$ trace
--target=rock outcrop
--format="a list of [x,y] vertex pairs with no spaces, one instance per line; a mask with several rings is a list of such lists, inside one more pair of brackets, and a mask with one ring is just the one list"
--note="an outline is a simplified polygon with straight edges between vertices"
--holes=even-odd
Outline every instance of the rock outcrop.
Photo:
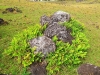
[[30,67],[31,75],[47,75],[46,66],[47,66],[47,62],[45,61],[41,61],[43,62],[37,62],[33,63]]
[[[59,42],[59,40],[62,40],[64,42],[69,42],[71,44],[72,39],[73,39],[70,33],[71,31],[69,30],[64,26],[58,23],[60,22],[63,23],[61,22],[66,22],[70,21],[71,18],[69,13],[67,13],[63,11],[59,11],[55,12],[52,16],[49,17],[45,15],[44,15],[40,18],[40,22],[42,26],[46,24],[47,24],[47,28],[45,29],[43,33],[44,35],[40,37],[38,35],[38,37],[33,39],[29,41],[29,43],[31,47],[32,48],[36,47],[36,51],[35,49],[34,53],[38,53],[40,52],[44,55],[43,60],[44,61],[45,61],[45,57],[51,52],[54,52],[56,49],[55,43],[52,41],[52,37],[57,36]],[[31,64],[31,75],[47,75],[46,71],[47,61],[46,63],[42,62],[33,62],[35,63]]]

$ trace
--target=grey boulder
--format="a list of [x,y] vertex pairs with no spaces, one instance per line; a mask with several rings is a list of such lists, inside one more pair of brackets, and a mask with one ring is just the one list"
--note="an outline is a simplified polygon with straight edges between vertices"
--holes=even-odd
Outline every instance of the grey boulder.
[[77,71],[78,73],[78,75],[100,75],[100,67],[90,64],[87,63],[85,64],[80,65]]
[[36,50],[34,52],[35,54],[41,52],[44,56],[44,57],[48,56],[46,55],[50,53],[50,52],[54,52],[56,47],[55,48],[55,43],[49,38],[45,36],[40,36],[42,37],[35,38],[29,41],[30,45],[32,48],[36,47]]
[[47,62],[45,60],[41,62],[36,62],[30,65],[30,69],[31,73],[30,75],[47,75],[46,66],[47,66]]
[[58,11],[56,12],[50,17],[53,22],[65,22],[69,21],[71,17],[69,13],[62,11]]
[[48,26],[44,32],[44,35],[50,38],[51,38],[56,35],[58,38],[58,39],[63,41],[64,42],[70,42],[72,40],[72,36],[70,34],[67,30],[66,27],[59,24],[55,22],[54,23]]
[[41,25],[43,25],[47,23],[49,25],[55,22],[68,22],[71,18],[70,14],[66,12],[62,11],[58,11],[54,13],[54,14],[49,17],[45,15],[41,16],[40,21]]

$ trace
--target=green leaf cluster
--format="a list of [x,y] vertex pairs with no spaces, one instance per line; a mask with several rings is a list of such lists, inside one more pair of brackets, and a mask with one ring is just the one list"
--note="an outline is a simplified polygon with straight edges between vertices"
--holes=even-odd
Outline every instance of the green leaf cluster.
[[61,65],[67,65],[69,67],[70,65],[70,67],[74,65],[76,65],[80,63],[81,63],[81,59],[85,57],[87,53],[87,49],[89,49],[89,47],[90,47],[87,39],[84,33],[84,28],[83,24],[73,19],[72,20],[63,24],[65,27],[66,25],[66,28],[71,30],[71,35],[72,35],[74,39],[72,40],[72,44],[61,42],[63,41],[57,41],[57,37],[55,35],[52,40],[56,43],[56,51],[54,53],[50,53],[46,59],[47,59],[48,63],[47,69],[48,73],[48,75],[54,75],[58,72],[60,71],[61,67]]
[[[57,36],[55,36],[51,39],[55,42],[56,48],[55,52],[51,52],[46,58],[46,59],[48,63],[47,67],[46,67],[48,75],[54,75],[58,72],[60,71],[61,67],[61,65],[65,65],[70,66],[76,65],[80,63],[81,63],[81,59],[85,57],[87,53],[87,49],[89,49],[89,44],[85,34],[84,33],[84,28],[83,24],[73,19],[68,22],[63,23],[62,25],[64,25],[67,29],[71,30],[71,35],[72,35],[74,39],[72,40],[72,44],[66,43],[63,42],[58,40]],[[10,55],[11,57],[15,57],[18,61],[19,63],[23,64],[24,67],[30,66],[29,65],[36,61],[41,61],[42,57],[42,53],[34,54],[35,49],[36,51],[36,47],[32,48],[29,45],[29,40],[43,35],[44,30],[46,29],[46,25],[42,26],[37,24],[33,26],[28,28],[28,29],[23,31],[23,32],[17,34],[12,40],[10,44],[10,45],[7,50],[5,50],[4,54]],[[25,74],[25,69],[24,72]]]
[[19,61],[17,62],[23,64],[24,67],[29,66],[31,64],[33,63],[31,62],[38,61],[41,57],[41,53],[37,54],[34,54],[34,50],[36,50],[36,48],[30,48],[29,44],[29,40],[33,38],[35,38],[39,36],[40,36],[44,35],[42,33],[44,32],[42,32],[45,27],[46,26],[43,27],[37,24],[38,25],[35,25],[31,27],[30,27],[26,30],[22,31],[24,32],[19,33],[16,35],[15,35],[10,44],[10,45],[7,50],[5,50],[4,54],[10,55],[12,57],[17,57],[15,58]]

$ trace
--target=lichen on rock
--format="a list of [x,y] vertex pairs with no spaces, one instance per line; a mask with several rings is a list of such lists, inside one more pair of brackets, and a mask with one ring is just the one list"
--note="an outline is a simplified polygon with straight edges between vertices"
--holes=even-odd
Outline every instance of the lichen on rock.
[[29,41],[30,45],[32,48],[35,47],[36,47],[36,51],[35,49],[34,53],[38,53],[41,52],[44,56],[45,58],[47,54],[51,52],[54,52],[56,48],[55,45],[55,43],[49,38],[45,36],[40,36],[42,37],[38,37],[33,39]]

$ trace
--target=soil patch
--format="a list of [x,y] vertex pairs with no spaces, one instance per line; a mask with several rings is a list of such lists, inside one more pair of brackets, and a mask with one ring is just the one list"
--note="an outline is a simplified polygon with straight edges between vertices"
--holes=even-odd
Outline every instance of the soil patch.
[[5,11],[1,12],[4,14],[9,13],[7,12],[16,13],[22,13],[22,12],[19,8],[15,7],[13,8],[6,8]]

